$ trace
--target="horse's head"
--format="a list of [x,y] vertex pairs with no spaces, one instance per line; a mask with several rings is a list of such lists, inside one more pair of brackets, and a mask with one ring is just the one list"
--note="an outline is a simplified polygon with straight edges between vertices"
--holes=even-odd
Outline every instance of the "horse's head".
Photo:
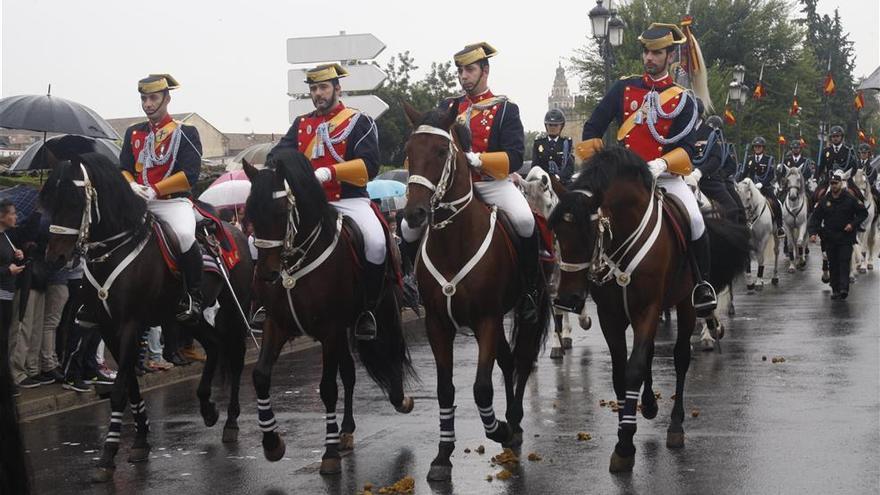
[[860,168],[852,175],[853,182],[863,195],[867,196],[869,188],[868,179],[866,174],[864,170]]
[[470,150],[470,135],[466,126],[456,123],[457,109],[453,104],[448,111],[435,110],[422,114],[407,103],[403,105],[410,125],[415,127],[405,146],[407,165],[409,176],[407,187],[407,204],[404,210],[405,219],[410,227],[416,229],[422,227],[452,189],[458,178],[469,180],[469,170],[463,153]]
[[598,210],[601,202],[591,191],[576,189],[562,195],[549,218],[549,225],[554,232],[558,243],[560,266],[561,271],[557,297],[554,303],[557,307],[576,313],[582,313],[587,295],[588,272],[591,263],[599,233],[599,220]]
[[243,168],[251,183],[251,189],[246,204],[246,217],[253,229],[254,243],[258,250],[257,275],[262,281],[271,282],[278,280],[283,269],[285,257],[296,255],[296,241],[320,225],[331,225],[334,217],[322,187],[315,177],[313,168],[306,156],[294,148],[280,148],[273,150],[267,160],[266,168],[259,170],[243,160]]
[[40,193],[40,204],[51,220],[46,259],[51,266],[59,267],[73,260],[77,250],[83,252],[88,244],[142,225],[147,205],[141,198],[134,194],[118,169],[108,157],[94,152],[79,155],[72,161],[61,161],[56,164]]
[[797,201],[805,189],[803,176],[800,170],[796,167],[785,167],[784,181],[789,201]]
[[541,213],[545,218],[549,216],[559,199],[552,187],[551,178],[549,174],[539,167],[533,167],[529,172],[526,178],[519,183],[525,195],[530,206]]
[[736,184],[735,188],[743,204],[747,209],[752,208],[757,204],[758,197],[761,195],[760,190],[754,182],[750,178],[746,178]]

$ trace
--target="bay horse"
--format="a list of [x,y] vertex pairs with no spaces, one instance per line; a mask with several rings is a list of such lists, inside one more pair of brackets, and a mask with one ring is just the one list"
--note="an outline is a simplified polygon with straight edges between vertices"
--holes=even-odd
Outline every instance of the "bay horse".
[[[118,365],[118,373],[110,396],[111,418],[102,453],[92,476],[92,482],[112,481],[127,396],[135,422],[136,435],[128,460],[133,463],[148,461],[150,448],[148,441],[149,423],[135,372],[139,337],[148,327],[159,325],[166,331],[174,331],[176,302],[183,287],[179,275],[171,270],[160,245],[157,219],[147,211],[146,202],[134,193],[118,169],[109,159],[99,153],[85,153],[75,162],[65,161],[57,164],[40,192],[40,202],[52,220],[46,258],[51,265],[60,266],[81,255],[85,264],[86,275],[81,294],[83,304],[96,319],[103,339]],[[201,415],[206,426],[213,426],[219,418],[216,405],[211,401],[211,382],[219,364],[229,375],[230,398],[222,438],[224,442],[236,442],[238,437],[239,383],[244,361],[246,335],[249,331],[238,303],[249,308],[253,268],[245,235],[228,224],[223,224],[240,254],[240,261],[227,273],[231,288],[218,273],[206,272],[202,289],[206,308],[218,302],[220,306],[212,327],[202,318],[199,324],[192,327],[194,336],[205,349],[207,357],[197,392]]]
[[[287,449],[278,431],[270,397],[271,372],[284,344],[298,336],[312,337],[321,343],[323,361],[320,395],[325,407],[326,435],[320,473],[327,475],[341,473],[340,452],[353,449],[355,423],[352,412],[355,370],[351,352],[354,346],[365,369],[399,413],[409,413],[413,408],[413,399],[404,395],[404,384],[413,372],[401,324],[395,261],[385,263],[389,268],[377,313],[378,334],[375,340],[350,342],[350,331],[362,309],[364,299],[361,252],[352,230],[342,224],[349,222],[328,202],[323,188],[315,178],[312,165],[302,152],[282,147],[273,151],[265,169],[258,170],[246,162],[243,169],[253,185],[246,206],[246,217],[253,227],[258,254],[257,267],[257,292],[267,312],[263,333],[263,346],[253,374],[264,455],[268,461],[279,461]],[[336,419],[337,371],[341,377],[344,388],[344,413],[340,432]]]
[[[695,326],[696,314],[691,300],[694,278],[686,247],[688,220],[679,214],[675,225],[670,219],[674,214],[665,212],[664,199],[644,161],[627,149],[615,146],[601,151],[594,156],[551,215],[550,224],[559,241],[562,272],[558,304],[577,311],[584,305],[588,291],[596,304],[600,325],[611,355],[613,386],[620,406],[618,440],[611,457],[610,472],[632,471],[634,464],[637,403],[641,394],[641,413],[646,420],[655,418],[659,410],[652,386],[652,363],[659,313],[673,306],[677,314],[677,330],[674,352],[676,378],[675,401],[667,434],[667,447],[676,449],[684,446],[684,388],[691,355],[690,338]],[[741,273],[748,258],[746,229],[722,219],[707,218],[706,225],[712,248],[711,282],[716,288],[729,285],[737,273]],[[627,360],[626,328],[632,326],[634,335],[632,352]]]
[[772,285],[778,285],[778,264],[780,241],[776,236],[769,199],[764,196],[758,186],[748,177],[736,184],[736,190],[744,206],[751,242],[751,255],[755,258],[757,265],[757,275],[753,276],[751,270],[751,261],[746,268],[748,291],[763,289],[765,264],[767,258],[772,256],[773,266]]
[[[438,453],[433,460],[427,477],[429,481],[450,481],[452,469],[451,455],[454,450],[455,388],[453,382],[453,340],[460,329],[471,328],[478,343],[478,362],[473,394],[487,438],[508,447],[518,447],[522,442],[523,395],[525,387],[548,331],[551,305],[542,277],[537,296],[538,316],[536,320],[525,317],[517,304],[524,289],[513,245],[517,234],[505,230],[498,210],[476,198],[469,165],[464,153],[470,150],[470,133],[466,126],[456,122],[456,109],[436,110],[421,114],[408,104],[403,104],[408,120],[415,128],[405,146],[410,174],[407,189],[408,199],[404,214],[410,227],[416,229],[426,226],[419,250],[415,272],[426,312],[425,325],[436,364],[440,427]],[[506,421],[497,420],[494,410],[492,374],[496,360],[503,374],[507,401]],[[516,307],[510,339],[505,336],[504,316]]]
[[788,167],[784,165],[779,165],[784,173],[781,180],[781,185],[783,198],[782,205],[783,224],[788,242],[789,273],[793,273],[798,270],[805,270],[806,262],[808,204],[806,186],[802,171],[797,167]]

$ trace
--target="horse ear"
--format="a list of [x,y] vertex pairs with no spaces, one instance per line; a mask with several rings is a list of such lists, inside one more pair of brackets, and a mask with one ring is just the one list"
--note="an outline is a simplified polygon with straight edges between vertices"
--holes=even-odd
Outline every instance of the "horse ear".
[[443,129],[450,129],[455,122],[458,115],[458,108],[454,100],[449,100],[448,106],[448,110],[441,123]]
[[258,170],[245,159],[243,157],[242,162],[243,169],[248,179],[251,183],[255,178],[258,172]]
[[402,102],[404,110],[405,115],[410,126],[415,127],[419,121],[421,122],[423,115],[416,110],[410,103],[404,100]]

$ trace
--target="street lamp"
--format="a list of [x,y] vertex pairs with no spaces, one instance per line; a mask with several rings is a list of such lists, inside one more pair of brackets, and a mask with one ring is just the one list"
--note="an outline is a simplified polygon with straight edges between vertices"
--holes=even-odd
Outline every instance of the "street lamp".
[[736,83],[742,84],[744,80],[745,76],[745,67],[741,65],[736,65],[733,69],[733,78]]
[[603,5],[603,0],[597,0],[597,5],[589,11],[588,15],[591,21],[593,35],[595,38],[602,39],[606,38],[607,34],[609,20],[612,15],[611,11]]
[[733,101],[738,104],[742,91],[742,87],[740,83],[736,81],[732,81],[729,85],[728,99]]
[[[590,20],[593,36],[599,46],[599,53],[603,60],[604,86],[605,94],[609,91],[611,83],[611,71],[615,62],[614,58],[613,47],[619,47],[623,42],[624,32],[626,25],[624,21],[617,17],[617,12],[611,6],[611,0],[609,0],[609,7],[605,7],[603,0],[596,0],[596,6],[589,11],[588,16]],[[606,144],[610,144],[610,134],[606,131],[605,139]]]
[[612,47],[618,47],[623,44],[624,32],[626,24],[623,20],[615,15],[615,16],[610,19],[608,23],[608,36],[609,42]]

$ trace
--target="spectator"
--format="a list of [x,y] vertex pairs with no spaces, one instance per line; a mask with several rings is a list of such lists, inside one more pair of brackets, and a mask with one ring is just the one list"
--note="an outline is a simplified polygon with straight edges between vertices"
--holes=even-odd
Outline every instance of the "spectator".
[[149,371],[165,371],[174,367],[174,364],[164,359],[163,355],[162,332],[162,328],[158,326],[154,326],[149,329],[147,333],[147,359],[145,367]]
[[[0,374],[5,380],[9,371],[10,333],[10,326],[13,315],[13,300],[16,289],[16,278],[26,267],[22,264],[17,264],[22,262],[24,258],[23,252],[14,245],[7,234],[7,230],[15,227],[17,219],[16,208],[9,200],[2,200],[0,204],[0,355],[3,359],[0,363]],[[17,395],[17,388],[14,393]]]

